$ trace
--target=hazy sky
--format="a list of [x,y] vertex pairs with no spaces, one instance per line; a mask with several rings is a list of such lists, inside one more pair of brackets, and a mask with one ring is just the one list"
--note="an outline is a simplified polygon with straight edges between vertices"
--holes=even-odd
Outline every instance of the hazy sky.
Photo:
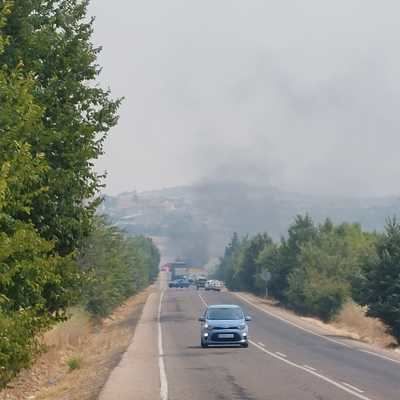
[[98,171],[108,170],[107,192],[115,194],[122,191],[151,189],[190,183],[203,178],[238,177],[262,184],[269,183],[285,189],[305,192],[379,195],[399,193],[400,151],[400,2],[396,0],[245,0],[92,0],[90,11],[96,18],[94,42],[105,46],[99,61],[104,68],[100,83],[111,88],[115,96],[126,96],[119,125],[113,130],[106,145],[106,155],[98,163]]

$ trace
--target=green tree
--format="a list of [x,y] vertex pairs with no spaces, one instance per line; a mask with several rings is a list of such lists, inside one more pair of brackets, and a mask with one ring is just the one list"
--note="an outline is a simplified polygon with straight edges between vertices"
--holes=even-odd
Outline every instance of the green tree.
[[47,159],[49,170],[45,177],[47,190],[33,200],[30,219],[44,237],[55,242],[57,250],[62,254],[68,254],[75,249],[90,231],[92,217],[98,203],[96,196],[98,190],[101,186],[101,177],[93,170],[93,161],[102,154],[104,140],[110,128],[116,124],[117,120],[116,112],[120,102],[111,100],[109,91],[103,90],[94,84],[101,70],[96,61],[100,49],[93,46],[91,42],[94,20],[87,17],[88,1],[72,0],[31,0],[14,2],[6,24],[2,29],[9,41],[0,57],[0,63],[11,70],[17,67],[26,74],[34,76],[34,100],[41,108],[42,130],[28,129],[9,131],[0,137],[0,147],[4,149],[14,141],[30,143],[33,154],[42,152]]
[[[23,367],[28,365],[37,349],[36,335],[46,329],[54,322],[63,318],[65,309],[74,295],[72,289],[77,279],[75,265],[69,257],[59,257],[54,250],[54,243],[41,237],[30,221],[35,201],[47,192],[46,179],[48,164],[43,153],[33,149],[31,144],[22,139],[35,134],[40,135],[42,131],[42,109],[35,101],[33,94],[35,90],[35,80],[33,76],[24,74],[19,66],[15,69],[4,66],[0,71],[0,143],[1,147],[0,158],[0,350],[0,386],[2,386]],[[11,2],[4,2],[0,11],[0,54],[8,46],[8,39],[4,34],[5,19],[11,11]]]
[[[282,297],[282,285],[281,281],[282,275],[282,266],[283,264],[281,246],[276,243],[271,243],[265,247],[259,255],[257,259],[257,263],[259,264],[261,270],[268,270],[271,274],[271,279],[268,283],[269,294],[274,297],[278,299]],[[263,282],[263,287],[265,287],[267,283]]]
[[79,264],[86,277],[82,295],[85,308],[94,315],[102,317],[106,316],[117,306],[127,298],[146,286],[157,276],[160,258],[158,250],[150,239],[139,237],[127,237],[115,227],[107,224],[105,220],[97,217],[94,230],[85,240],[85,244],[80,253]]
[[302,246],[316,238],[317,230],[310,216],[306,214],[305,216],[297,215],[293,223],[289,226],[287,238],[282,238],[280,246],[271,250],[271,254],[264,261],[268,263],[265,267],[269,269],[272,274],[272,278],[269,284],[271,288],[271,293],[277,298],[285,302],[288,300],[286,296],[289,283],[288,279],[291,272],[297,268],[299,264],[298,259]]
[[306,243],[301,247],[296,268],[288,276],[288,287],[286,295],[288,303],[294,308],[302,313],[315,315],[325,320],[329,320],[340,310],[343,305],[352,295],[352,281],[360,274],[365,257],[372,257],[374,252],[374,241],[372,235],[365,234],[357,224],[342,224],[335,227],[329,220],[319,226],[314,239]]
[[31,224],[19,221],[9,214],[9,209],[14,214],[29,214],[32,201],[36,195],[40,195],[40,190],[29,191],[29,189],[37,186],[45,167],[40,157],[33,159],[28,145],[16,145],[14,153],[9,155],[9,160],[1,165],[0,172],[0,332],[0,386],[2,386],[23,367],[28,365],[37,349],[36,335],[64,316],[65,309],[73,297],[72,286],[77,280],[75,265],[70,258],[63,258],[54,254],[54,245],[42,238]]
[[230,243],[225,247],[224,256],[220,260],[219,266],[217,268],[215,274],[215,278],[224,281],[227,287],[233,290],[235,287],[233,279],[234,275],[234,261],[240,249],[240,240],[237,233],[234,232],[231,239]]
[[243,242],[234,267],[235,271],[234,279],[238,282],[239,286],[238,288],[242,290],[253,291],[260,291],[261,287],[259,282],[257,276],[261,271],[260,265],[257,261],[260,254],[266,246],[273,244],[272,239],[265,233],[256,235],[252,238]]
[[359,299],[361,303],[368,306],[368,315],[379,318],[388,325],[391,332],[400,344],[400,225],[395,218],[389,220],[386,226],[385,232],[377,243],[377,257],[371,261],[366,269],[362,287],[362,293]]

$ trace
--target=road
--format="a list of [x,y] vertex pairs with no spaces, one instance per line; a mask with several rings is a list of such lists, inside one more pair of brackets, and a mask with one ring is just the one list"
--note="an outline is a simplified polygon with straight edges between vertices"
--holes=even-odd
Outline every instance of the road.
[[[228,292],[208,292],[191,289],[165,289],[163,294],[159,311],[159,328],[161,332],[160,348],[162,361],[161,396],[170,400],[226,400],[230,399],[253,400],[346,400],[350,399],[375,400],[400,400],[400,363],[393,362],[363,351],[339,339],[310,333],[271,316],[247,302]],[[200,347],[199,323],[197,319],[205,308],[206,304],[219,304],[230,303],[239,304],[252,318],[250,325],[250,345],[248,349],[240,348],[212,348],[204,349]]]

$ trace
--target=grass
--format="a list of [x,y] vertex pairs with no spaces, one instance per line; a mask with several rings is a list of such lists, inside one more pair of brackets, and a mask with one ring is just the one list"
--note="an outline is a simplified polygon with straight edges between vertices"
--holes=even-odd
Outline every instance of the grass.
[[77,356],[75,356],[68,359],[67,364],[70,372],[81,368],[82,362],[82,361],[81,357]]
[[45,334],[43,338],[44,345],[48,348],[53,350],[66,349],[72,349],[82,344],[82,343],[91,331],[92,323],[90,315],[80,308],[77,307],[70,310],[70,318],[66,321],[59,324]]
[[382,321],[376,318],[373,318],[366,316],[366,309],[352,302],[348,302],[344,306],[333,322],[333,325],[339,328],[347,330],[359,337],[360,340],[370,343],[374,343],[384,347],[389,347],[396,343],[395,339],[387,333],[387,328]]

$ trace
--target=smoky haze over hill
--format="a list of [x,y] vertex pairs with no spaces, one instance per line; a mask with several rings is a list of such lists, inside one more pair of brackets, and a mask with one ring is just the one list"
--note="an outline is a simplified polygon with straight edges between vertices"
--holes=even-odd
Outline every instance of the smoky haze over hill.
[[165,2],[122,0],[117,3],[92,0],[91,11],[96,17],[95,38],[103,47],[99,62],[103,67],[102,79],[113,88],[114,95],[125,96],[119,125],[105,144],[105,156],[97,165],[98,171],[108,170],[106,193],[116,197],[107,197],[105,209],[117,223],[133,233],[147,233],[159,237],[172,254],[185,256],[199,263],[214,255],[219,255],[232,232],[237,231],[242,234],[267,231],[276,238],[285,232],[289,223],[297,213],[308,212],[318,221],[330,216],[336,221],[358,221],[367,229],[380,229],[388,216],[397,213],[398,204],[400,165],[398,161],[400,110],[400,55],[398,49],[400,3],[396,1],[350,0],[325,1],[315,0],[250,1],[172,0]]
[[272,185],[290,192],[349,195],[358,197],[397,194],[400,165],[398,161],[400,109],[400,54],[398,50],[400,1],[348,0],[327,1],[313,0],[252,1],[178,0],[163,2],[131,0],[111,1],[93,0],[90,11],[96,16],[95,37],[104,49],[100,56],[104,82],[112,87],[115,95],[125,96],[119,125],[106,143],[105,156],[97,165],[99,171],[108,170],[106,193],[114,194],[134,189],[145,190],[190,184],[206,176],[237,177],[253,184]]
[[182,257],[196,265],[202,265],[210,259],[221,255],[225,246],[234,231],[242,235],[266,231],[275,239],[285,234],[295,215],[301,213],[309,213],[318,223],[329,217],[335,222],[358,222],[367,230],[382,230],[386,217],[398,214],[400,199],[394,197],[372,198],[355,198],[339,196],[321,196],[288,192],[282,191],[268,185],[259,186],[242,181],[226,180],[205,181],[192,185],[139,193],[135,192],[127,192],[114,197],[107,196],[102,210],[117,224],[132,234],[144,234],[153,236],[161,245],[164,257],[171,259],[175,257]]

